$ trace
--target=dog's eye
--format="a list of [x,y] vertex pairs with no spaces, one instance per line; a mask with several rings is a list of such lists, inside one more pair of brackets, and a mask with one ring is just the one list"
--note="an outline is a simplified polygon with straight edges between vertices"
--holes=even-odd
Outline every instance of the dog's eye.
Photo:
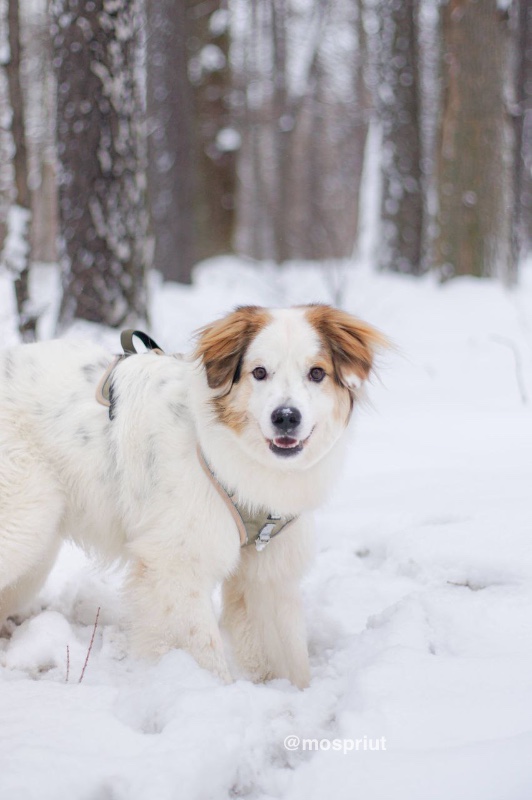
[[324,378],[326,374],[324,369],[320,367],[312,367],[309,372],[309,379],[314,382],[321,382]]
[[267,376],[267,370],[263,367],[260,366],[255,368],[252,372],[253,377],[257,380],[260,381],[264,380]]

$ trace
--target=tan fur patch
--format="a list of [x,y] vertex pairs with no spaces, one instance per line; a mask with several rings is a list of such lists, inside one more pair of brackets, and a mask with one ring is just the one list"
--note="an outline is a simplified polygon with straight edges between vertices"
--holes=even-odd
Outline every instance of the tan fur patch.
[[334,406],[333,415],[336,421],[342,424],[347,425],[353,409],[353,393],[345,386],[336,379],[336,370],[330,350],[324,348],[315,361],[313,361],[313,366],[322,367],[328,375],[334,376],[332,381],[325,381],[323,391],[329,394],[333,397]]
[[232,387],[229,393],[222,396],[213,398],[211,404],[218,420],[239,434],[246,425],[247,419],[247,400],[249,393],[248,387],[244,387],[239,383]]
[[255,306],[245,306],[238,308],[224,318],[208,325],[199,331],[198,343],[194,355],[202,360],[206,372],[208,384],[211,389],[220,389],[225,388],[229,391],[238,369],[240,363],[250,343],[267,323],[272,319],[267,309]]
[[326,305],[310,305],[305,307],[305,314],[310,324],[316,329],[324,346],[329,353],[332,360],[335,379],[341,386],[348,386],[346,378],[350,373],[354,373],[363,380],[367,378],[373,366],[374,356],[377,348],[389,346],[387,339],[376,329],[345,312]]
[[137,560],[132,570],[132,577],[138,579],[142,579],[145,577],[148,570],[147,565],[141,560]]

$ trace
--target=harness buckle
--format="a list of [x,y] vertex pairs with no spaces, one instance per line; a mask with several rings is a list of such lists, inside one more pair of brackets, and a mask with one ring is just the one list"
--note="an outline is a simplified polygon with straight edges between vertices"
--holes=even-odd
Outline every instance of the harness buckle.
[[260,552],[265,549],[266,545],[269,544],[271,537],[271,533],[275,526],[275,524],[271,523],[266,523],[260,531],[255,541],[256,550]]

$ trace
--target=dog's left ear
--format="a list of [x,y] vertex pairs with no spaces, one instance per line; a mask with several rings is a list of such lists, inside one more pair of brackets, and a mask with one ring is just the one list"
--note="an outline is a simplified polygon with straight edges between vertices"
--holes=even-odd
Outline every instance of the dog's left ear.
[[391,347],[389,340],[376,329],[345,312],[327,305],[308,306],[307,315],[310,322],[317,330],[323,342],[330,352],[334,367],[336,382],[352,391],[360,387],[363,381],[367,379],[373,367],[375,355],[378,349]]
[[220,389],[222,395],[230,390],[232,384],[238,380],[241,361],[251,341],[268,322],[271,317],[266,309],[256,306],[241,306],[224,318],[206,326],[199,331],[198,343],[194,354],[195,358],[201,359],[206,372],[208,384],[211,389]]

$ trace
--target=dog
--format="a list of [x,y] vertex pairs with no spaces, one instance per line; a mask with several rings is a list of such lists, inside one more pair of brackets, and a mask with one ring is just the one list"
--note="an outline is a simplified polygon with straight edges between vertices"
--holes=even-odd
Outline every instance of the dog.
[[[363,385],[373,368],[376,351],[387,342],[376,329],[331,306],[311,305],[279,310],[244,306],[198,331],[194,352],[188,357],[150,351],[115,359],[95,344],[61,340],[17,346],[0,353],[0,623],[37,593],[52,566],[62,541],[67,538],[107,561],[121,560],[128,565],[123,598],[133,654],[155,658],[173,648],[182,648],[227,683],[231,677],[212,600],[214,586],[222,584],[223,609],[220,622],[227,633],[238,671],[256,682],[283,677],[302,689],[310,680],[305,626],[298,585],[312,557],[312,510],[321,503],[336,480],[345,444],[344,434]],[[103,377],[108,389],[107,409],[94,396]]]

